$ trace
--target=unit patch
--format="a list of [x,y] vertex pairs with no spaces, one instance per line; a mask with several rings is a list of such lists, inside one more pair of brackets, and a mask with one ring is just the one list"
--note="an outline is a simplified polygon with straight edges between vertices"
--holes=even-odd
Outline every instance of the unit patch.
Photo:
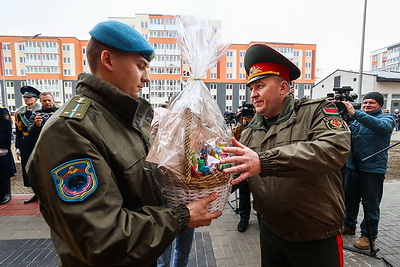
[[98,183],[97,177],[91,160],[88,157],[83,159],[79,159],[67,162],[55,168],[51,172],[58,194],[62,200],[69,202],[83,201],[91,194],[97,189]]
[[328,129],[333,130],[342,131],[346,131],[347,129],[346,124],[341,118],[335,117],[326,117],[322,119],[324,120],[324,122]]

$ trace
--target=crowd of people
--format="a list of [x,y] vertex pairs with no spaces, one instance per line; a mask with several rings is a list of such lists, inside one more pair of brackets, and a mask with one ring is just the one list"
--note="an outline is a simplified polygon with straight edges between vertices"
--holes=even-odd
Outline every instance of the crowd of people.
[[[150,103],[140,97],[140,91],[149,80],[149,65],[155,54],[152,45],[129,25],[114,20],[98,23],[90,32],[91,38],[87,46],[87,56],[91,72],[80,74],[77,86],[77,94],[57,110],[53,96],[47,92],[40,92],[32,86],[23,86],[20,91],[25,103],[15,114],[16,152],[21,158],[24,185],[33,189],[35,195],[24,203],[39,201],[40,209],[46,222],[50,226],[52,239],[62,266],[170,266],[187,266],[195,228],[208,225],[221,216],[221,212],[208,212],[205,207],[218,197],[213,193],[201,200],[174,207],[163,206],[162,194],[155,184],[160,175],[157,169],[146,163],[145,159],[155,132],[153,113]],[[243,62],[248,76],[247,86],[251,92],[251,104],[244,103],[236,115],[228,111],[224,114],[228,124],[233,124],[232,146],[223,149],[232,156],[220,160],[222,164],[233,164],[222,172],[236,174],[231,187],[239,190],[239,232],[245,232],[249,223],[252,195],[259,222],[262,266],[343,266],[342,234],[355,235],[360,201],[364,210],[364,218],[361,224],[361,236],[353,245],[361,250],[374,246],[378,234],[379,210],[388,159],[387,150],[372,159],[366,157],[388,146],[393,128],[399,129],[399,111],[393,115],[382,112],[384,97],[378,92],[370,92],[364,96],[361,110],[355,110],[351,103],[343,101],[351,121],[344,121],[334,102],[326,99],[298,99],[294,97],[290,82],[300,77],[300,69],[285,57],[266,44],[254,44],[247,51]],[[7,109],[1,106],[0,175],[0,205],[11,201],[10,179],[16,172],[11,149],[12,131],[12,119]],[[171,255],[173,239],[176,244],[173,261]]]

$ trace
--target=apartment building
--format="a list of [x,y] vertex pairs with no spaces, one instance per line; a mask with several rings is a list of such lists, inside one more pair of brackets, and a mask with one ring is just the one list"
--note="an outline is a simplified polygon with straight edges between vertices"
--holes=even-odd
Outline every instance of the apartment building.
[[88,72],[89,70],[85,54],[85,48],[88,41],[82,41],[72,37],[46,37],[38,36],[34,38],[25,36],[0,36],[2,62],[1,67],[1,74],[2,78],[1,85],[2,90],[1,93],[2,104],[7,106],[10,111],[14,111],[20,106],[24,104],[19,89],[26,84],[34,87],[41,91],[46,91],[51,92],[54,96],[56,104],[60,105],[64,103],[75,94],[76,81],[79,73]]
[[[8,106],[10,111],[14,111],[23,104],[22,97],[18,89],[24,85],[31,85],[42,91],[49,91],[53,93],[57,104],[61,105],[76,93],[75,88],[79,73],[90,72],[86,57],[86,47],[88,40],[79,40],[73,37],[52,37],[0,36],[2,55],[1,75],[2,79],[2,102]],[[184,87],[184,81],[190,77],[190,68],[185,60],[181,56],[180,48],[175,39],[178,34],[178,29],[176,16],[155,14],[135,14],[135,17],[112,17],[108,19],[122,21],[134,27],[153,45],[156,55],[150,65],[150,83],[145,86],[142,91],[142,97],[148,100],[155,107],[166,103],[174,95],[180,92]],[[246,74],[244,68],[244,56],[247,48],[257,42],[251,42],[247,44],[231,44],[227,52],[218,63],[209,70],[203,78],[204,83],[217,101],[221,111],[229,110],[234,111],[245,101],[250,102],[250,92],[246,88]],[[302,75],[294,84],[296,95],[300,97],[311,95],[311,89],[315,82],[316,64],[316,44],[264,42],[284,55],[300,68]],[[221,21],[212,21],[212,27],[218,33],[221,29]]]
[[370,70],[375,71],[383,71],[396,72],[400,72],[400,43],[397,43],[392,45],[381,48],[371,52],[370,57],[371,61]]

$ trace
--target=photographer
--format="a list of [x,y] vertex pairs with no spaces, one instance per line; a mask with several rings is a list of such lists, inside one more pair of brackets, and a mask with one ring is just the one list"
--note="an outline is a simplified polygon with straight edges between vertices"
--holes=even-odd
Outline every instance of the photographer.
[[[239,193],[239,210],[240,220],[237,226],[237,230],[240,232],[245,232],[248,226],[249,221],[250,217],[251,207],[251,194],[249,186],[247,181],[243,181],[238,185]],[[255,112],[253,104],[246,104],[244,101],[236,117],[237,125],[233,128],[232,133],[236,140],[240,140],[241,133],[247,126],[251,121],[255,114]]]
[[383,193],[383,184],[387,167],[388,157],[387,151],[378,154],[367,160],[363,161],[361,160],[384,148],[389,146],[391,135],[396,123],[392,115],[384,113],[381,109],[384,103],[383,95],[377,92],[371,92],[366,94],[362,103],[362,111],[354,109],[353,105],[347,101],[343,102],[349,114],[353,120],[350,125],[352,144],[350,155],[346,163],[346,168],[344,184],[345,196],[346,217],[343,234],[355,235],[358,214],[360,201],[362,199],[364,211],[364,217],[361,223],[361,237],[353,244],[356,248],[365,250],[370,248],[370,242],[374,247],[377,236],[380,212],[379,207]]
[[28,131],[29,135],[38,138],[41,130],[43,126],[45,123],[49,118],[58,108],[55,107],[55,103],[53,95],[49,92],[42,92],[39,97],[42,105],[42,108],[38,110],[33,114],[32,115],[30,119],[30,124],[28,128]]

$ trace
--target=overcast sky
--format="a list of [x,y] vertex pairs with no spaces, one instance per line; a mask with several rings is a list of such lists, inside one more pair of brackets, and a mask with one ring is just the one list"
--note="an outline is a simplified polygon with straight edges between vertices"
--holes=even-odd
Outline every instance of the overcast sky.
[[[318,77],[322,79],[337,69],[352,70],[358,70],[360,63],[361,40],[364,4],[364,0],[337,0],[333,1],[321,0],[253,0],[249,1],[195,0],[72,0],[65,1],[53,0],[33,0],[7,1],[3,0],[1,5],[0,22],[0,35],[22,35],[31,36],[40,32],[43,36],[71,36],[85,40],[90,38],[88,31],[98,22],[106,20],[110,17],[132,17],[136,13],[183,15],[195,15],[202,18],[208,18],[222,21],[222,37],[235,43],[247,43],[254,41],[308,43],[317,45],[317,59]],[[400,42],[400,0],[368,0],[367,9],[364,60],[364,70],[369,70],[370,60],[370,52],[392,44]]]

